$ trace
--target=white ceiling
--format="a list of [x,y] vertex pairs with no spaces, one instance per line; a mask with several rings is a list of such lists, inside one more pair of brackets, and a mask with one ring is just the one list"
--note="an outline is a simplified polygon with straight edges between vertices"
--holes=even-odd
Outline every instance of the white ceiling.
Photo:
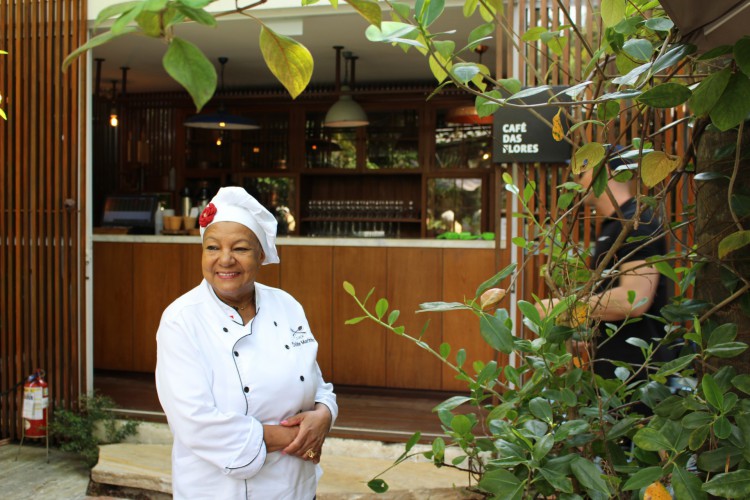
[[[291,36],[309,49],[316,61],[310,86],[332,85],[335,77],[335,56],[334,45],[342,45],[357,57],[355,76],[357,85],[378,83],[435,82],[430,72],[426,58],[413,49],[406,54],[399,48],[387,44],[370,42],[365,38],[366,21],[343,5],[336,12],[330,7],[306,7],[308,15],[289,17],[277,16],[263,20],[280,32]],[[181,26],[176,34],[198,45],[219,69],[218,58],[222,56],[230,58],[225,70],[225,89],[280,86],[262,60],[258,42],[260,28],[257,22],[247,18],[239,19],[220,20],[218,28],[210,28],[195,24]],[[122,80],[122,66],[130,67],[127,73],[127,93],[181,90],[180,86],[168,76],[161,66],[161,59],[166,49],[163,41],[133,35],[120,38],[93,50],[93,58],[103,58],[101,82],[102,92],[111,89],[112,80]],[[449,7],[441,19],[431,26],[431,31],[456,30],[456,34],[446,34],[440,39],[453,39],[458,49],[466,45],[469,32],[483,22],[477,13],[467,21],[460,7]],[[492,69],[495,61],[494,41],[483,42],[491,48],[482,56],[482,62]],[[475,53],[468,53],[465,58],[476,63],[479,59]]]

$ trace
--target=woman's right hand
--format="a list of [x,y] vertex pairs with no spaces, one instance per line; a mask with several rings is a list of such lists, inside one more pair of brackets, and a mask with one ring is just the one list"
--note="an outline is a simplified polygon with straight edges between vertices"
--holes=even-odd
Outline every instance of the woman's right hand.
[[282,450],[295,440],[299,432],[299,426],[287,427],[279,425],[269,425],[263,424],[264,434],[264,440],[266,445],[267,453],[269,453]]

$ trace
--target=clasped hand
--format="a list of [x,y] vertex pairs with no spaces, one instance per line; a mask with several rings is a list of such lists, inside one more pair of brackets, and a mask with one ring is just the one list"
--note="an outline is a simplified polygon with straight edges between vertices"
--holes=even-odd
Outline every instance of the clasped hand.
[[314,463],[319,463],[322,451],[322,446],[331,424],[331,413],[325,405],[318,403],[314,410],[302,412],[286,419],[279,423],[280,425],[287,428],[297,427],[298,431],[294,440],[283,449],[282,453],[295,456],[305,460],[310,460]]

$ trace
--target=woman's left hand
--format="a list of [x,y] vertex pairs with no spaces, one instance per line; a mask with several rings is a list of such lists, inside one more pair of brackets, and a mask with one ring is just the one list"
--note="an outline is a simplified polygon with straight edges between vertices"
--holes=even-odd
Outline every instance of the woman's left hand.
[[331,424],[331,414],[327,406],[317,402],[314,410],[299,413],[280,422],[280,425],[287,427],[299,426],[299,431],[296,438],[282,451],[282,453],[296,456],[304,460],[310,460],[317,464],[320,460],[320,456],[322,452],[322,446]]

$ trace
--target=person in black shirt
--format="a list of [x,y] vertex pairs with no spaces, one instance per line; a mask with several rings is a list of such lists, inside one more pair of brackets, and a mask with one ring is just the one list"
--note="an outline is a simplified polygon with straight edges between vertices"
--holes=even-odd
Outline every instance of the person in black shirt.
[[[637,379],[646,378],[645,370],[639,370],[643,364],[644,358],[640,348],[626,342],[629,337],[638,337],[648,343],[656,343],[665,335],[663,324],[647,315],[659,315],[659,311],[668,301],[667,283],[654,266],[646,262],[649,257],[666,254],[664,238],[655,238],[662,233],[661,221],[647,208],[640,213],[638,224],[634,224],[623,243],[606,263],[600,283],[588,300],[589,317],[600,323],[599,332],[595,337],[594,372],[605,378],[614,378],[616,366],[608,360],[630,363],[632,373],[638,372]],[[581,174],[580,183],[588,190],[584,202],[594,207],[598,218],[602,219],[601,227],[598,232],[594,252],[590,260],[590,269],[597,269],[617,240],[624,227],[634,218],[639,207],[632,194],[630,182],[619,182],[611,178],[607,183],[615,203],[606,192],[597,198],[590,188],[594,172],[590,170]],[[542,316],[556,304],[559,299],[545,299],[536,305]],[[659,348],[653,361],[667,361],[670,357],[670,350]],[[617,326],[616,334],[610,338],[605,332],[605,322]],[[635,300],[629,300],[630,292],[635,293]]]

